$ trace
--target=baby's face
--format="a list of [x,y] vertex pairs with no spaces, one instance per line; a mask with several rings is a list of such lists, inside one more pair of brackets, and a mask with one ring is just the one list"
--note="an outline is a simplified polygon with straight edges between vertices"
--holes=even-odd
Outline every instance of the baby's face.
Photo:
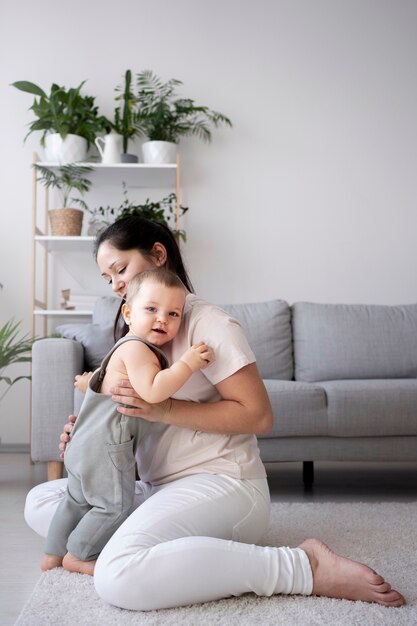
[[185,289],[177,287],[167,287],[151,280],[147,280],[142,286],[131,302],[125,305],[123,313],[132,333],[137,336],[148,341],[154,345],[161,346],[174,338],[178,332],[181,322],[186,293]]

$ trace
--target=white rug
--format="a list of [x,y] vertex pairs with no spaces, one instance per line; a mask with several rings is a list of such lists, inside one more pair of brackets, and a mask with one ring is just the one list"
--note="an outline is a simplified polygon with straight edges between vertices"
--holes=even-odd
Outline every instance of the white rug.
[[146,612],[131,612],[107,605],[96,596],[91,578],[57,569],[42,575],[15,626],[47,626],[52,624],[62,626],[116,626],[122,625],[219,626],[312,626],[316,625],[353,626],[408,626],[417,625],[417,503],[351,503],[273,503],[270,529],[264,540],[265,545],[284,545],[295,546],[308,536],[320,538],[338,552],[366,563],[380,573],[405,596],[407,604],[399,609],[387,608],[372,604],[301,596],[260,598],[250,593],[240,597],[175,609]]

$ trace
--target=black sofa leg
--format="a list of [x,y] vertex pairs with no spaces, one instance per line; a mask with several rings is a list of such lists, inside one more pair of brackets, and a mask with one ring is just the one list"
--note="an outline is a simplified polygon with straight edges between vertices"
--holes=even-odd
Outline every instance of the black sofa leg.
[[312,461],[304,461],[303,464],[303,481],[305,489],[311,489],[314,482],[314,462]]

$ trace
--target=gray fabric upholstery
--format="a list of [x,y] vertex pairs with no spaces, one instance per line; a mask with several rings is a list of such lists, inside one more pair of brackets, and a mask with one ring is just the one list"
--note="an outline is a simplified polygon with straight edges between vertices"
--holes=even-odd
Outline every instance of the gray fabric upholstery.
[[240,322],[246,333],[250,345],[256,357],[259,370],[262,378],[273,379],[291,380],[293,376],[292,342],[291,327],[291,315],[289,306],[285,301],[276,300],[268,302],[227,305],[220,306]]
[[397,462],[417,461],[417,437],[380,437],[376,434],[372,437],[339,438],[333,437],[298,437],[286,438],[272,437],[259,439],[258,443],[261,453],[261,457],[264,462],[307,461],[346,461]]
[[417,436],[417,379],[399,379],[379,380],[356,380],[324,382],[320,383],[327,393],[328,409],[329,435],[333,437],[372,437],[376,432],[380,436],[399,436],[412,435]]
[[94,324],[67,324],[58,326],[56,330],[62,337],[76,341],[81,344],[84,350],[84,369],[87,371],[92,371],[98,368],[104,356],[111,348],[114,344],[113,333],[113,324],[102,326]]
[[417,376],[417,305],[396,306],[325,304],[305,303],[301,302],[292,305],[295,370],[295,379],[312,382],[342,379],[412,378]]
[[63,338],[72,339],[80,343],[84,349],[84,370],[91,371],[99,367],[103,358],[110,350],[114,343],[114,321],[121,302],[120,297],[104,296],[97,299],[95,303],[91,324],[64,324],[57,327],[56,331],[61,334]]
[[32,408],[31,431],[31,453],[33,461],[48,461],[59,460],[58,444],[60,435],[68,416],[73,412],[73,384],[75,375],[82,371],[84,359],[82,344],[66,339],[44,339],[34,343],[32,350]]
[[[321,460],[368,461],[417,461],[417,305],[398,306],[332,305],[297,302],[291,309],[285,301],[273,301],[264,303],[222,306],[242,323],[257,359],[257,364],[269,395],[274,415],[274,425],[271,433],[258,437],[261,455],[264,462]],[[107,350],[99,335],[87,336],[95,324],[108,332],[108,341],[113,341],[110,332],[120,300],[113,297],[97,299],[92,325],[79,325],[72,336],[82,340],[84,347],[78,342],[65,339],[45,339],[34,343],[32,365],[32,456],[35,461],[58,460],[57,441],[75,400],[76,414],[82,395],[73,391],[74,375],[84,370],[84,352],[93,351],[98,362]],[[293,377],[292,340],[294,344],[295,381]]]
[[272,432],[264,436],[269,437],[278,436],[282,437],[301,436],[316,436],[327,435],[328,431],[326,396],[324,389],[318,385],[293,381],[270,380],[266,379],[264,383],[269,396],[275,418]]

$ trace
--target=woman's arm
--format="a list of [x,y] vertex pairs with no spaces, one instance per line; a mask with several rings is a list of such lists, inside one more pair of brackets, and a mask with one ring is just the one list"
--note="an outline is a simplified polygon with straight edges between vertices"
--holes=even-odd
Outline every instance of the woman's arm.
[[217,390],[223,399],[214,403],[199,403],[176,400],[172,400],[156,405],[149,405],[142,400],[131,396],[132,390],[129,381],[123,381],[119,387],[113,389],[113,400],[131,405],[138,408],[118,407],[118,411],[126,415],[143,418],[149,421],[167,423],[200,431],[227,434],[266,434],[272,429],[272,410],[267,393],[255,364],[249,364],[216,385]]

